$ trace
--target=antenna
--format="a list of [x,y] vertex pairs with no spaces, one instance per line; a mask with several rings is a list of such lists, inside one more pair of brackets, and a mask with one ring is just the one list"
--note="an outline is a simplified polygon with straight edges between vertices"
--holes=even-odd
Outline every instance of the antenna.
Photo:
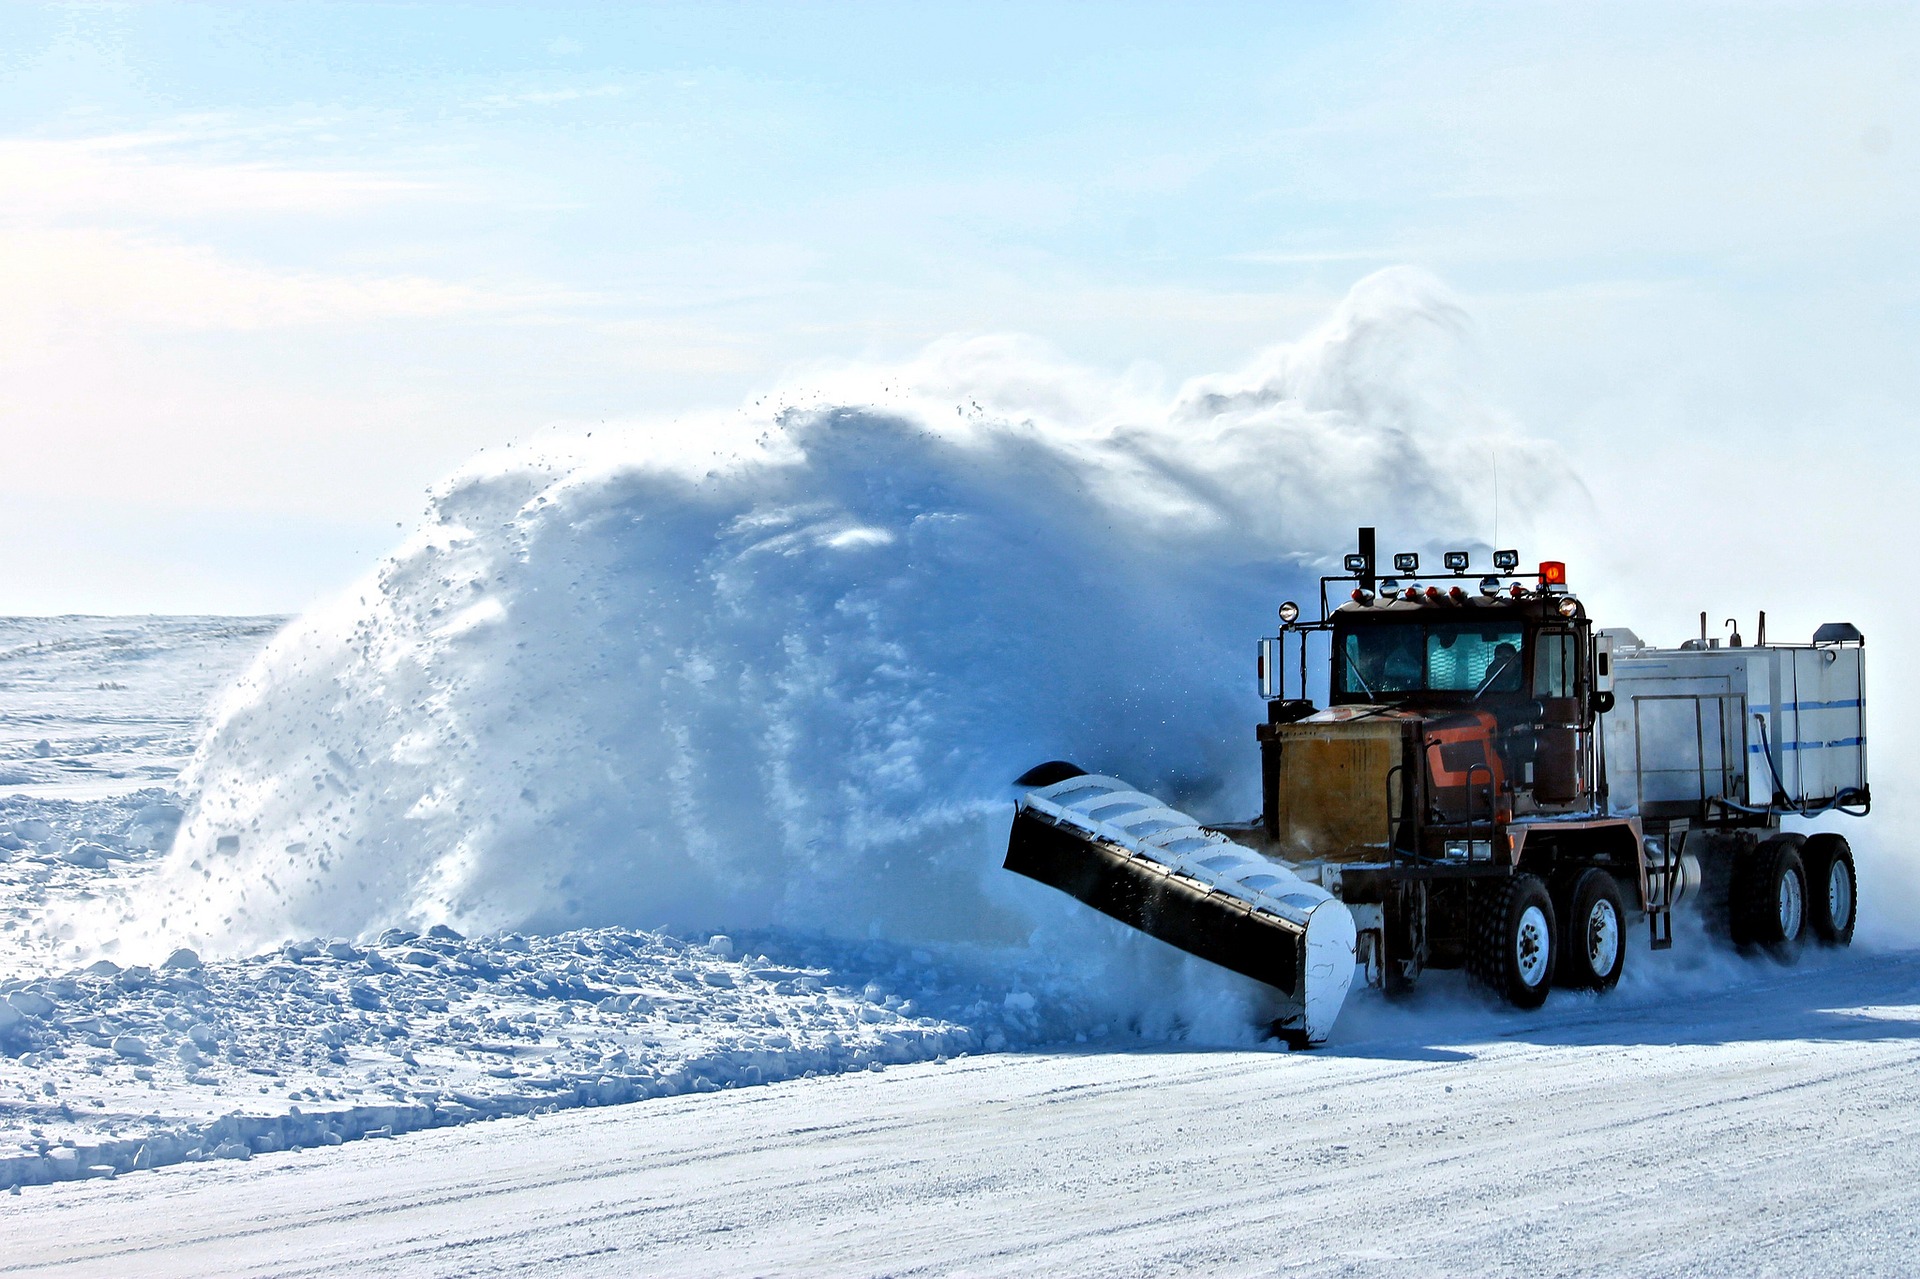
[[1497,548],[1500,544],[1499,529],[1500,509],[1498,459],[1497,448],[1491,448],[1493,487],[1493,508],[1494,514],[1492,543]]

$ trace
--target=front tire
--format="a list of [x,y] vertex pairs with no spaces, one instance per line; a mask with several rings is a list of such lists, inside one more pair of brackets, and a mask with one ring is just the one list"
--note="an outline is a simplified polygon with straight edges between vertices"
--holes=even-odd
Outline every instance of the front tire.
[[1793,961],[1807,926],[1808,879],[1799,850],[1804,840],[1798,835],[1781,834],[1765,841],[1740,858],[1734,867],[1730,906],[1732,938],[1737,945],[1762,947],[1783,963]]
[[1557,966],[1560,983],[1571,988],[1599,991],[1611,990],[1618,982],[1624,968],[1627,938],[1624,900],[1614,876],[1606,870],[1590,867],[1575,878],[1566,899],[1562,949]]
[[1848,841],[1841,835],[1824,832],[1809,836],[1801,850],[1808,889],[1808,926],[1820,943],[1831,946],[1849,946],[1854,936],[1858,897],[1855,865]]
[[1531,874],[1517,874],[1509,879],[1482,882],[1475,887],[1473,902],[1473,934],[1468,964],[1471,975],[1518,1009],[1533,1009],[1542,1005],[1553,982],[1559,937],[1551,898],[1543,881]]

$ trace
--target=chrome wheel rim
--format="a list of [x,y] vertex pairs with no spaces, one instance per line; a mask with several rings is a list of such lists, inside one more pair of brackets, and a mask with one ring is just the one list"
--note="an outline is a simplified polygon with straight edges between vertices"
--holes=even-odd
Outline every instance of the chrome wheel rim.
[[1522,913],[1515,937],[1515,953],[1517,969],[1523,983],[1530,988],[1539,986],[1545,979],[1550,952],[1549,930],[1544,912],[1537,906],[1528,906]]
[[1778,914],[1782,938],[1791,941],[1800,935],[1805,910],[1804,891],[1800,876],[1790,871],[1781,877],[1778,901]]
[[1612,902],[1602,899],[1595,902],[1587,918],[1586,943],[1591,973],[1596,977],[1604,977],[1612,972],[1620,952],[1620,923],[1618,914]]
[[1853,907],[1853,889],[1851,873],[1845,862],[1835,859],[1829,871],[1827,890],[1829,918],[1836,929],[1844,931],[1851,921],[1851,914]]

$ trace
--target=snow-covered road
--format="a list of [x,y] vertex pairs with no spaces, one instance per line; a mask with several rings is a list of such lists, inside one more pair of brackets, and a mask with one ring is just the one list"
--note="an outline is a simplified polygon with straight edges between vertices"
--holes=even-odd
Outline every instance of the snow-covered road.
[[1492,1012],[1444,993],[1423,1007],[1372,1007],[1363,1033],[1315,1054],[1178,1050],[994,1055],[421,1133],[398,1139],[49,1187],[1,1202],[7,1273],[93,1275],[924,1273],[1911,1274],[1920,1237],[1920,957],[1861,955],[1668,1000],[1558,1001],[1534,1016]]

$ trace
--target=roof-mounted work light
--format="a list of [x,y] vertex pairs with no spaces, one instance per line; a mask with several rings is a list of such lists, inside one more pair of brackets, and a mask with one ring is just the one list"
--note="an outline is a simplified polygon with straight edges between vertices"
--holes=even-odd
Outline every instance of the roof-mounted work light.
[[1417,553],[1409,552],[1405,553],[1395,553],[1393,562],[1396,571],[1402,573],[1410,575],[1417,573],[1419,565],[1419,557]]
[[1368,567],[1368,558],[1365,554],[1357,553],[1348,553],[1344,559],[1344,567],[1347,572],[1353,574],[1364,574]]
[[1493,557],[1494,568],[1501,572],[1512,572],[1517,569],[1519,562],[1519,555],[1517,550],[1509,549],[1495,551]]
[[1397,578],[1384,578],[1378,584],[1379,592],[1382,598],[1390,598],[1397,595],[1401,589]]
[[1578,615],[1581,610],[1581,605],[1576,598],[1568,596],[1561,599],[1557,605],[1557,610],[1561,616],[1570,619]]
[[1465,551],[1449,551],[1444,553],[1443,560],[1445,567],[1452,572],[1463,572],[1467,569],[1469,562],[1469,554]]
[[1482,595],[1490,598],[1498,595],[1501,589],[1499,578],[1489,575],[1481,579],[1479,586]]
[[1539,569],[1539,579],[1543,589],[1555,592],[1564,592],[1567,587],[1566,565],[1562,562],[1554,561],[1541,562]]
[[1284,602],[1279,606],[1278,613],[1282,622],[1289,625],[1296,621],[1299,615],[1299,609],[1298,604],[1290,600]]

